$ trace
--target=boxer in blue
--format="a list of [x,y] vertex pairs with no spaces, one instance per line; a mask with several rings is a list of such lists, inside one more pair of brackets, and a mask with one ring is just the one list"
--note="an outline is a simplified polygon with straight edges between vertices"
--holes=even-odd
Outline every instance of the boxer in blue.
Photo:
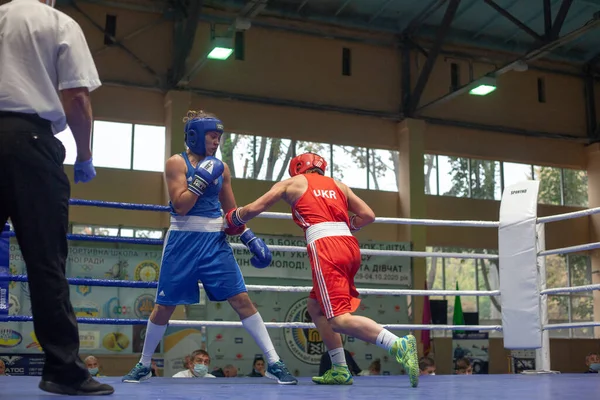
[[240,235],[241,240],[254,255],[250,262],[257,268],[266,268],[271,262],[271,254],[264,242],[245,226],[230,228],[223,221],[223,211],[237,208],[231,185],[231,175],[228,165],[214,157],[223,131],[223,124],[214,115],[203,112],[190,111],[184,119],[186,151],[169,158],[166,163],[165,174],[170,200],[171,214],[170,227],[165,238],[155,305],[148,322],[141,359],[121,381],[135,383],[151,378],[151,357],[164,334],[169,320],[177,305],[199,303],[198,281],[201,281],[209,299],[213,301],[228,301],[239,316],[244,328],[249,332],[261,349],[268,362],[266,377],[277,380],[279,384],[294,385],[298,382],[289,372],[275,350],[262,318],[249,298],[243,277],[227,240],[227,235]]

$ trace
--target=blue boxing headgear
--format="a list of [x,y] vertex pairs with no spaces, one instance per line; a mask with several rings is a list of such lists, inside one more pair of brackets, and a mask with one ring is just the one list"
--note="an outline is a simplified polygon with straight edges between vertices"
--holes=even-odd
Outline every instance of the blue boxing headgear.
[[194,153],[203,156],[206,154],[205,141],[205,136],[207,132],[217,131],[221,134],[223,133],[223,124],[219,119],[206,117],[207,118],[200,118],[192,119],[187,121],[184,128],[185,136],[185,142],[189,149]]

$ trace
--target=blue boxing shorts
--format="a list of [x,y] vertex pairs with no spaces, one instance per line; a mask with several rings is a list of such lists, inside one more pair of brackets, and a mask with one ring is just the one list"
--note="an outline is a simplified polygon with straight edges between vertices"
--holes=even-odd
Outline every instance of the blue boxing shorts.
[[199,302],[199,289],[198,282],[201,281],[210,301],[224,301],[236,295],[247,291],[243,277],[223,230],[223,219],[194,216],[171,216],[171,224],[164,242],[159,279],[155,303],[163,305],[180,305],[195,304]]

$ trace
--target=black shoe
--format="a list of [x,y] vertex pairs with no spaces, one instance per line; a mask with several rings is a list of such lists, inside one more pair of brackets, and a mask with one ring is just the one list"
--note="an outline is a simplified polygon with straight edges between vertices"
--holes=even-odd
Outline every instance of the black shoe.
[[111,386],[106,384],[102,384],[90,377],[81,383],[71,384],[60,384],[49,381],[42,380],[39,385],[39,388],[44,391],[57,394],[86,396],[85,395],[95,396],[93,395],[109,395],[114,393],[114,388]]

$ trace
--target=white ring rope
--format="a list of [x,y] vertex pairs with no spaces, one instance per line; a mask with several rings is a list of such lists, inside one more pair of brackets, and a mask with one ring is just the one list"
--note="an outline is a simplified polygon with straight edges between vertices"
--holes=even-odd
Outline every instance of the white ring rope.
[[[409,257],[435,257],[469,259],[498,259],[498,255],[475,253],[463,253],[441,252],[402,251],[381,250],[373,249],[361,249],[360,252],[364,255],[386,256]],[[271,245],[267,245],[271,251],[292,252],[307,252],[306,247]],[[231,243],[231,247],[235,249],[247,250],[246,246],[240,243]]]
[[[382,289],[356,288],[361,295],[402,295],[425,296],[455,296],[459,295],[466,296],[500,296],[500,291],[498,290],[485,291],[471,290],[422,290],[404,289],[400,290],[396,289]],[[276,286],[254,285],[246,285],[246,289],[254,291],[277,292],[292,292],[297,293],[306,292],[306,293],[310,292],[313,288],[312,286]],[[202,288],[202,284],[200,282],[198,286]]]
[[577,218],[596,214],[600,213],[600,207],[596,207],[598,208],[593,208],[579,211],[560,214],[552,215],[553,216],[540,217],[537,219],[537,223],[545,223],[554,222],[562,220]]
[[540,292],[541,295],[549,295],[561,293],[574,293],[590,291],[595,290],[600,290],[600,284],[592,284],[588,285],[569,287],[563,287],[547,289]]
[[[491,331],[502,331],[502,327],[497,325],[423,325],[401,324],[380,324],[384,327],[390,330],[451,330],[478,331],[482,330]],[[168,326],[179,327],[218,327],[243,328],[242,322],[232,321],[199,321],[177,320],[172,320],[168,322]],[[265,322],[266,328],[302,328],[304,329],[315,328],[314,323],[290,322]]]
[[543,251],[538,253],[538,256],[545,256],[557,254],[565,254],[577,252],[582,251],[587,251],[600,248],[600,242],[596,242],[592,243],[586,244],[554,249]]
[[543,326],[542,330],[553,330],[573,328],[578,328],[593,327],[600,326],[600,321],[596,321],[592,322],[580,322],[568,323],[550,324]]
[[[485,221],[463,220],[445,220],[423,219],[394,218],[388,217],[377,217],[374,222],[375,223],[406,225],[418,225],[441,226],[468,227],[474,227],[499,228],[499,221]],[[278,212],[265,212],[260,214],[257,218],[260,217],[270,219],[292,219],[291,214]]]

